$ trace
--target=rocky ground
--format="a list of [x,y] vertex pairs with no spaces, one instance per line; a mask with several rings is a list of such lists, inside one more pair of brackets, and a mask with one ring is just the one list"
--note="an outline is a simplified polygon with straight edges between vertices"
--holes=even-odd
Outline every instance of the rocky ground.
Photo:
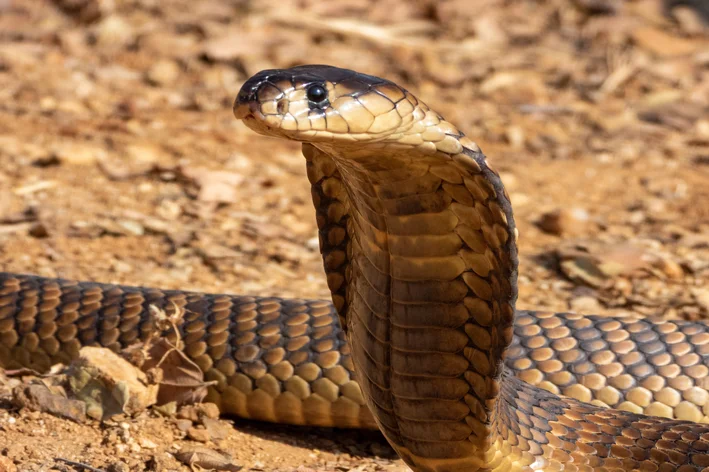
[[[474,10],[467,1],[325,0],[248,1],[244,0],[0,0],[0,270],[50,276],[206,291],[324,298],[328,295],[317,248],[314,214],[298,146],[256,136],[233,118],[230,107],[242,81],[260,69],[325,62],[387,77],[407,87],[475,139],[501,174],[512,198],[520,233],[520,307],[603,313],[635,312],[673,318],[709,318],[709,29],[692,7],[663,8],[658,0],[603,0],[477,1]],[[105,423],[78,423],[14,407],[8,401],[8,379],[0,380],[0,471],[143,470],[190,470],[176,458],[194,446],[228,453],[243,470],[407,470],[377,433],[325,431],[219,419],[224,438],[190,437],[177,420],[152,412]]]

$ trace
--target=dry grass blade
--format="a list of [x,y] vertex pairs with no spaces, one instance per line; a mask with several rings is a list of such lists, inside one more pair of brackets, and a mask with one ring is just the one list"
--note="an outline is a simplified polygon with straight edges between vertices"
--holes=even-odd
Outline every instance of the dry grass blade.
[[353,19],[324,19],[294,11],[275,11],[266,13],[266,19],[281,25],[313,31],[322,31],[339,34],[368,41],[380,46],[389,47],[401,47],[418,51],[439,53],[449,51],[457,51],[469,54],[479,53],[491,54],[491,42],[477,39],[469,39],[459,42],[440,39],[432,42],[429,37],[410,37],[403,34],[429,32],[432,28],[423,28],[420,21],[410,25],[400,24],[393,27],[385,27]]

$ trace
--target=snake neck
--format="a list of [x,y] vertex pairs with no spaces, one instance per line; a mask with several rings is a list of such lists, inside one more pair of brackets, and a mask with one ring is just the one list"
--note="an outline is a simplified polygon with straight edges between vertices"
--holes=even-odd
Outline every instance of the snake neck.
[[[321,245],[331,291],[350,341],[355,367],[364,395],[384,435],[414,470],[487,469],[495,442],[494,414],[499,395],[504,353],[511,340],[516,286],[516,257],[515,232],[510,205],[498,176],[487,167],[483,154],[465,146],[456,154],[436,152],[427,155],[408,148],[338,154],[339,150],[325,146],[304,145],[321,231]],[[331,213],[339,215],[335,225]],[[342,262],[334,268],[333,259]],[[331,211],[333,204],[342,211]]]

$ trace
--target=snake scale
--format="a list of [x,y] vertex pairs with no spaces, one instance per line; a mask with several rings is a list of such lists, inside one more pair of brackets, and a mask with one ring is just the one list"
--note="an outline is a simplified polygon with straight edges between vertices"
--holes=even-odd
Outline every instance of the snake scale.
[[101,345],[117,350],[145,337],[151,330],[150,305],[172,312],[184,308],[182,331],[186,352],[215,384],[207,395],[224,413],[273,422],[338,427],[379,428],[404,461],[416,471],[709,471],[709,421],[709,327],[702,323],[631,317],[622,318],[515,310],[517,265],[516,232],[511,206],[499,176],[488,165],[478,146],[409,92],[388,80],[329,66],[319,65],[263,71],[247,80],[234,102],[234,115],[257,133],[302,142],[319,230],[320,246],[333,302],[193,293],[0,273],[0,366],[43,368],[75,358],[82,345]]

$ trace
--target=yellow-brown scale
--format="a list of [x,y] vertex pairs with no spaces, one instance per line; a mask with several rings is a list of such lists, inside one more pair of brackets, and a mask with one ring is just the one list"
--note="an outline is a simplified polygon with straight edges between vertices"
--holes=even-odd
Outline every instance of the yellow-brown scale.
[[707,377],[709,372],[709,329],[705,323],[634,317],[615,318],[567,313],[529,312],[523,311],[518,313],[515,325],[516,336],[505,360],[508,366],[519,373],[519,378],[550,391],[601,406],[606,406],[632,412],[705,423],[709,422],[709,397]]

